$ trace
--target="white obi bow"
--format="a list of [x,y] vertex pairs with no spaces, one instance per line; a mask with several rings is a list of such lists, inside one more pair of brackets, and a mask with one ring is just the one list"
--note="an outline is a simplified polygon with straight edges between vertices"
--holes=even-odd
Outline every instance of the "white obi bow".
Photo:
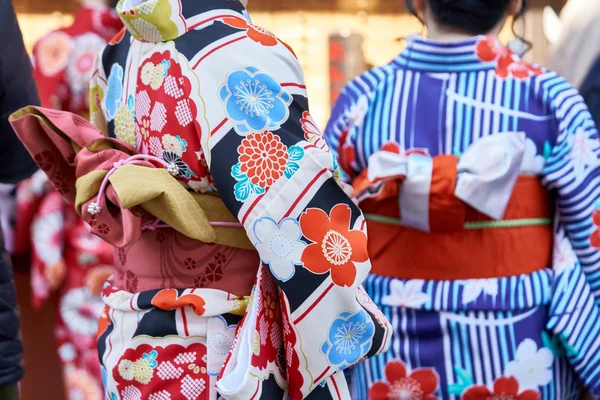
[[[523,132],[496,133],[482,138],[470,145],[460,157],[457,166],[457,182],[455,190],[455,196],[478,211],[498,221],[503,217],[516,182],[520,174],[526,143],[526,136]],[[369,158],[368,178],[371,182],[380,181],[388,181],[400,175],[406,177],[400,188],[399,203],[403,225],[428,232],[430,231],[429,212],[429,198],[432,178],[433,158],[420,154],[403,155],[381,150]]]

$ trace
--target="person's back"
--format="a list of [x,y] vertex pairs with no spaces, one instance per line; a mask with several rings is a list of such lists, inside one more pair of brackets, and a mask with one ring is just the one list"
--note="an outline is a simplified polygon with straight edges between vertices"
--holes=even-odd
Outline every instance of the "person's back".
[[528,399],[577,398],[581,379],[593,391],[600,392],[597,347],[600,314],[596,295],[600,293],[600,254],[594,246],[600,246],[594,212],[600,193],[597,189],[600,145],[594,124],[578,93],[557,75],[521,61],[489,34],[500,29],[507,15],[519,11],[519,1],[448,1],[415,1],[414,6],[423,12],[430,38],[410,40],[407,49],[387,66],[373,69],[351,82],[338,99],[325,135],[352,184],[368,222],[369,250],[374,269],[364,286],[395,327],[391,351],[354,368],[352,393],[355,398],[385,399],[396,398],[509,398]]

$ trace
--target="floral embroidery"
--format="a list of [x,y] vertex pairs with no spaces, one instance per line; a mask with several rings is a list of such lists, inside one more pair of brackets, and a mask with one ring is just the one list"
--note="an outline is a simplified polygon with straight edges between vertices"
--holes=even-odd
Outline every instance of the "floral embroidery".
[[264,28],[252,25],[240,18],[231,17],[227,17],[222,19],[223,23],[235,28],[241,29],[245,29],[248,37],[254,41],[263,45],[264,46],[274,46],[278,43],[277,39],[274,34]]
[[488,36],[478,41],[476,48],[476,54],[479,59],[484,62],[497,62],[496,75],[501,78],[506,78],[510,75],[518,79],[526,79],[533,75],[539,75],[543,73],[541,69],[526,63],[508,49],[501,45],[497,38],[492,36]]
[[269,130],[273,131],[279,129],[284,122],[289,118],[289,106],[293,99],[272,77],[254,67],[247,67],[246,69],[233,71],[227,78],[226,83],[220,88],[220,97],[225,105],[225,110],[229,119],[235,123],[234,127],[238,134],[242,135]]
[[62,71],[67,67],[70,56],[74,46],[71,37],[67,34],[60,31],[50,33],[50,34],[41,39],[37,45],[35,53],[36,57],[37,57],[36,64],[42,74],[49,77],[57,74]]
[[430,296],[422,291],[424,281],[420,280],[415,280],[403,281],[396,279],[391,281],[390,286],[390,294],[382,298],[382,303],[389,306],[396,307],[420,308],[431,300]]
[[434,400],[439,399],[434,395],[439,387],[439,378],[434,369],[424,368],[415,370],[408,374],[406,366],[403,362],[396,360],[392,360],[386,365],[385,374],[387,382],[380,381],[373,384],[369,391],[369,400],[391,400],[395,399],[418,400]]
[[354,284],[356,277],[356,262],[364,262],[368,260],[367,249],[367,237],[363,231],[350,229],[351,208],[345,204],[338,204],[332,208],[329,216],[322,209],[312,208],[304,212],[300,218],[300,224],[304,237],[313,242],[304,249],[301,260],[305,267],[310,271],[317,274],[331,273],[331,277],[334,284],[348,287]]
[[470,280],[462,281],[463,287],[462,300],[463,304],[467,304],[477,300],[483,293],[490,296],[495,297],[498,295],[498,279],[474,279]]
[[520,388],[525,389],[538,389],[538,387],[548,385],[552,380],[553,376],[551,368],[554,361],[554,357],[551,350],[544,347],[539,349],[535,341],[531,339],[526,339],[518,346],[515,359],[506,365],[504,373],[505,376],[511,376],[517,379]]
[[162,137],[162,144],[165,151],[169,151],[175,153],[180,158],[186,150],[187,145],[187,141],[183,139],[179,136],[174,136],[167,134]]
[[295,272],[295,265],[301,264],[301,256],[306,244],[301,240],[302,234],[298,222],[292,218],[285,219],[279,224],[271,218],[265,217],[256,221],[254,225],[254,234],[258,242],[254,244],[261,257],[262,261],[269,266],[274,277],[281,281],[287,281],[292,278]]
[[486,386],[475,386],[467,390],[462,396],[462,400],[540,400],[540,396],[538,392],[533,390],[527,390],[520,393],[519,382],[513,377],[502,377],[495,381],[492,392]]
[[302,113],[302,117],[300,120],[304,134],[304,138],[310,143],[319,149],[324,150],[329,153],[330,151],[329,147],[312,116],[306,111]]
[[567,141],[571,150],[567,157],[572,163],[575,175],[576,176],[585,176],[585,171],[586,167],[598,164],[598,160],[594,150],[596,146],[596,142],[595,139],[591,138],[588,132],[581,128],[577,128],[576,132],[568,136]]
[[120,65],[115,63],[111,68],[111,71],[108,80],[108,86],[105,101],[106,116],[108,121],[112,121],[114,118],[117,111],[121,104],[121,99],[123,91],[122,83],[123,81],[123,69]]
[[370,317],[365,310],[361,309],[360,311],[354,314],[347,312],[342,312],[329,328],[327,340],[322,345],[321,350],[326,357],[328,361],[332,366],[344,368],[352,365],[356,363],[367,354],[371,347],[375,329],[374,324]]

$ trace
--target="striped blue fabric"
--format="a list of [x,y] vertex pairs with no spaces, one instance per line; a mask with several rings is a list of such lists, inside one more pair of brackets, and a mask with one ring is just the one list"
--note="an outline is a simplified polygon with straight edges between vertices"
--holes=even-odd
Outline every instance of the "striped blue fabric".
[[[537,176],[556,199],[556,221],[553,265],[547,270],[528,275],[477,281],[406,281],[371,275],[364,287],[396,328],[390,353],[372,359],[354,369],[353,398],[368,399],[389,392],[390,396],[414,394],[409,384],[421,384],[422,394],[447,399],[470,398],[474,390],[494,392],[494,384],[500,380],[500,387],[514,377],[526,399],[579,399],[582,384],[600,396],[600,251],[600,234],[593,218],[600,206],[600,139],[590,114],[578,92],[556,74],[522,62],[490,37],[476,37],[462,42],[443,44],[421,38],[411,40],[406,50],[388,64],[366,72],[349,83],[336,102],[325,136],[350,181],[368,167],[369,157],[391,141],[403,151],[423,149],[433,156],[441,154],[461,155],[478,138],[505,132],[524,132],[528,138],[523,171]],[[429,393],[425,377],[431,378],[431,370],[437,376],[435,393]],[[406,370],[403,380],[393,375]],[[527,375],[528,364],[533,375]]]

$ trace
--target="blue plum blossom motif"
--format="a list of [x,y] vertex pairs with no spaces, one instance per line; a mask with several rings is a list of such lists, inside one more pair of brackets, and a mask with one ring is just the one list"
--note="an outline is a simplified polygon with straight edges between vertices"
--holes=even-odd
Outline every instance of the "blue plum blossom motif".
[[153,350],[148,353],[144,353],[142,357],[142,359],[147,360],[149,364],[149,365],[152,369],[156,368],[158,364],[156,360],[158,353],[154,350]]
[[107,93],[105,99],[106,116],[108,121],[112,121],[117,111],[121,104],[121,99],[123,91],[123,69],[120,65],[115,63],[111,68],[111,71],[107,83]]
[[327,339],[322,345],[321,350],[331,365],[341,369],[348,367],[356,363],[367,354],[371,347],[375,331],[375,327],[371,318],[365,310],[363,308],[355,314],[348,312],[343,312],[334,321],[329,330]]
[[236,132],[241,135],[269,130],[273,131],[279,129],[284,122],[289,118],[289,106],[293,99],[272,77],[254,67],[246,67],[245,69],[233,71],[227,78],[226,83],[220,88],[220,97],[224,104],[228,118],[233,121]]

